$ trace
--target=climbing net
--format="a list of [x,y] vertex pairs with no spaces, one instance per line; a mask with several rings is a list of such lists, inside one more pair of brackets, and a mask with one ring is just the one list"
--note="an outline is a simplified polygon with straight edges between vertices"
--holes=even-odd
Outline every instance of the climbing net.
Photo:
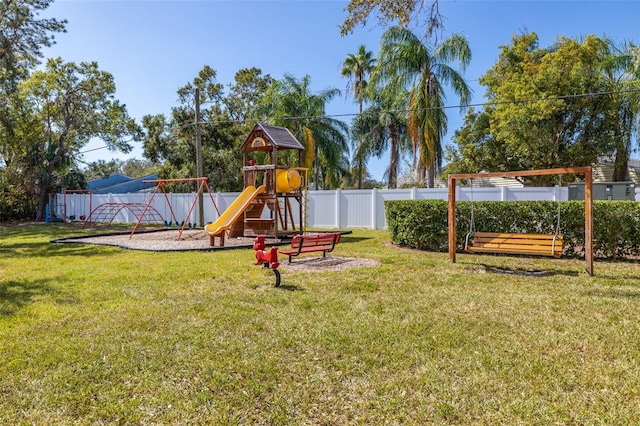
[[163,216],[152,206],[142,203],[128,203],[110,202],[98,205],[90,214],[86,220],[84,227],[90,226],[94,223],[108,223],[109,226],[123,210],[130,212],[135,218],[137,223],[154,224],[164,224]]

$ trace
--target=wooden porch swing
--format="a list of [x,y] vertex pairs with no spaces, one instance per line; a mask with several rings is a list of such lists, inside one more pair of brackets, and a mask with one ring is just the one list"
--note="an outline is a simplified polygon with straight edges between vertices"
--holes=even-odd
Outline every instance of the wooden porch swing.
[[[448,195],[449,257],[451,262],[455,264],[456,256],[456,179],[471,179],[489,177],[514,177],[571,174],[584,175],[585,181],[585,268],[588,275],[593,276],[593,230],[592,207],[592,167],[577,167],[575,168],[564,168],[518,171],[510,172],[496,172],[465,174],[451,174],[448,178]],[[555,234],[522,234],[477,232],[472,228],[465,238],[465,251],[475,253],[484,252],[547,255],[559,258],[562,252],[562,236],[559,232],[559,219]],[[473,235],[473,240],[470,245],[469,239]]]
[[471,213],[469,231],[465,237],[464,251],[468,253],[488,253],[551,256],[555,258],[560,258],[563,251],[563,236],[560,232],[561,216],[561,204],[558,202],[557,220],[554,234],[547,234],[488,232],[482,232],[476,231],[475,222],[475,215],[473,191],[473,181],[471,178]]

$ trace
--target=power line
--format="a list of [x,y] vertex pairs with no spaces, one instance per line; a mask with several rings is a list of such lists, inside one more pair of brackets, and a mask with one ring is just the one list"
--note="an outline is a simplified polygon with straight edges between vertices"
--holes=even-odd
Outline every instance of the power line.
[[104,146],[87,150],[79,152],[79,154],[83,154],[87,153],[104,149],[107,149],[108,147],[109,146],[105,145]]
[[[441,109],[455,109],[474,107],[484,107],[501,105],[530,103],[544,101],[563,100],[587,97],[594,97],[630,93],[636,93],[640,92],[640,88],[636,89],[629,89],[614,91],[608,91],[556,96],[521,99],[517,99],[505,101],[493,101],[463,105],[464,104],[416,109],[400,109],[379,111],[382,113],[392,113],[419,111],[425,111]],[[279,120],[304,120],[313,119],[354,117],[360,115],[360,113],[344,113],[342,114],[336,114],[317,116],[302,116],[278,117]],[[255,119],[245,119],[241,120],[235,119],[233,120],[224,120],[200,121],[196,124],[242,124],[255,121]],[[104,146],[80,152],[78,154],[83,154],[108,148],[107,144]],[[185,128],[196,125],[195,122],[181,125],[179,128]]]
[[[78,154],[83,154],[100,150],[104,149],[108,149],[110,147],[107,145],[103,145],[103,146],[95,148],[90,149],[83,151],[78,152]],[[126,143],[131,142],[135,142],[135,140],[134,139],[130,139],[122,142]]]
[[[632,93],[640,92],[640,88],[636,89],[629,89],[616,91],[596,92],[579,94],[521,99],[517,99],[508,101],[491,101],[487,102],[463,105],[464,104],[414,109],[404,109],[384,110],[379,113],[400,112],[425,111],[441,109],[446,109],[476,107],[483,107],[510,104],[532,103],[542,101],[561,100],[585,97],[591,97],[611,95],[615,94]],[[302,116],[278,117],[279,120],[294,120],[313,119],[328,118],[351,117],[360,115],[360,113],[346,113],[342,114],[336,114],[317,116]],[[245,123],[255,120],[244,119],[246,120],[219,120],[198,122],[200,124],[222,124]],[[182,127],[193,126],[196,123],[189,123],[181,126]]]

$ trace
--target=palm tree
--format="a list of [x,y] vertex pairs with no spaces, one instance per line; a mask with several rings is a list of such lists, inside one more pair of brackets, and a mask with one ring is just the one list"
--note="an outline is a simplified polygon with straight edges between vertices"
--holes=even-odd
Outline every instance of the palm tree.
[[373,52],[367,51],[365,45],[361,45],[357,54],[348,54],[343,64],[341,72],[342,77],[348,78],[347,95],[353,90],[354,96],[359,105],[359,112],[363,113],[363,104],[366,97],[368,83],[366,79],[372,72],[376,64],[376,60],[373,56]]
[[368,157],[374,155],[380,158],[385,151],[389,149],[389,165],[385,173],[389,188],[397,188],[397,183],[401,154],[405,152],[411,152],[411,145],[408,137],[406,112],[404,107],[407,97],[406,91],[385,91],[372,96],[373,103],[366,108],[364,112],[354,119],[352,126],[352,131],[356,137],[366,142],[360,145],[359,150],[356,151],[356,155]]
[[[366,97],[368,82],[366,79],[371,73],[375,66],[376,60],[373,56],[373,52],[367,51],[365,45],[361,45],[358,50],[358,54],[349,54],[343,63],[341,74],[344,77],[348,78],[348,81],[346,94],[348,95],[352,90],[355,98],[359,106],[359,113],[362,114],[363,110],[363,105]],[[357,145],[353,147],[355,151],[353,160],[355,165],[354,169],[358,180],[358,189],[362,188],[362,184],[363,176],[366,172],[366,165],[368,158],[366,155],[366,150],[362,149],[363,139],[357,138]]]
[[408,112],[408,129],[417,157],[418,180],[420,185],[424,186],[426,171],[429,171],[428,187],[434,187],[435,171],[441,167],[443,155],[442,141],[447,131],[447,117],[444,110],[445,102],[445,85],[449,86],[459,98],[462,106],[467,105],[471,97],[471,90],[459,72],[450,66],[450,62],[457,60],[462,71],[470,63],[471,53],[467,40],[462,35],[454,35],[435,46],[429,46],[409,30],[405,28],[392,27],[383,34],[377,67],[372,77],[373,84],[403,87],[409,89]]
[[349,127],[343,122],[325,115],[325,107],[328,102],[341,94],[339,90],[334,88],[325,89],[316,94],[311,93],[309,86],[311,78],[307,75],[300,80],[288,74],[283,79],[274,81],[267,90],[264,97],[256,108],[256,115],[273,124],[288,128],[305,147],[305,166],[314,169],[314,183],[317,190],[322,180],[324,188],[339,186],[342,176],[348,173],[348,147],[346,135]]
[[619,181],[628,180],[628,163],[632,148],[632,138],[640,132],[640,80],[640,47],[630,42],[624,42],[618,46],[612,40],[606,40],[603,64],[603,72],[605,76],[606,86],[604,90],[612,92],[610,98],[614,105],[610,110],[612,114],[612,127],[616,144],[613,181]]

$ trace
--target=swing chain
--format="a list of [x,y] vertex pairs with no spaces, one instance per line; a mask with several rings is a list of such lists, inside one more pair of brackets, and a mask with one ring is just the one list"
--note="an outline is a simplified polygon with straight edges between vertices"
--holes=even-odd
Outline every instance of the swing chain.
[[[557,218],[555,233],[555,238],[559,235],[561,220],[561,205],[560,200],[557,200],[558,205]],[[560,189],[562,186],[562,175],[559,175],[559,184],[558,188]]]
[[473,183],[473,179],[470,179],[470,186],[471,212],[469,234],[471,234],[475,233],[475,221],[474,202]]
[[466,251],[469,246],[469,241],[475,232],[475,217],[474,208],[473,185],[473,180],[471,177],[470,181],[470,192],[471,210],[469,227],[469,231],[465,237],[465,243],[464,250]]

